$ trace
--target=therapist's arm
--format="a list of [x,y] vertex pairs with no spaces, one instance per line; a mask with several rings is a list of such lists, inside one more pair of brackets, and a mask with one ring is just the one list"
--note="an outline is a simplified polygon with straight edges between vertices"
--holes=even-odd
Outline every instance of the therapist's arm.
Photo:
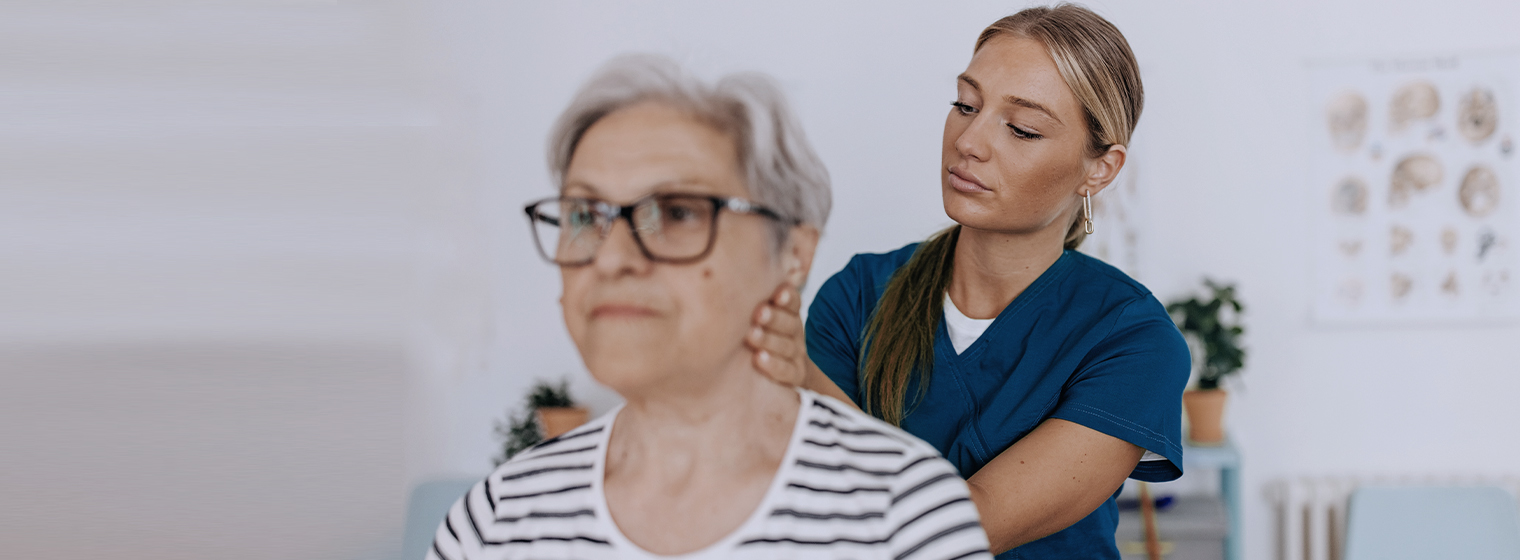
[[754,353],[752,359],[756,369],[778,383],[789,386],[799,386],[832,397],[857,408],[857,404],[811,361],[807,353],[804,331],[806,327],[800,317],[800,295],[795,286],[788,284],[779,287],[770,300],[758,306],[752,318],[753,326],[745,341]]
[[1145,450],[1128,442],[1066,420],[1047,419],[1028,434],[998,455],[968,480],[972,499],[977,507],[993,553],[999,553],[1063,530],[1091,514],[1117,490],[1140,461]]
[[804,354],[803,365],[807,372],[801,386],[817,393],[830,396],[859,410],[860,406],[856,403],[808,358]]
[[[1145,450],[1128,442],[1066,420],[1048,419],[992,460],[967,481],[994,553],[999,553],[1065,529],[1090,514],[1114,493],[1138,464]],[[754,352],[754,364],[757,370],[784,385],[799,386],[856,405],[807,355],[803,322],[799,317],[800,297],[793,286],[782,286],[769,301],[760,305],[753,316],[754,328],[745,341]]]

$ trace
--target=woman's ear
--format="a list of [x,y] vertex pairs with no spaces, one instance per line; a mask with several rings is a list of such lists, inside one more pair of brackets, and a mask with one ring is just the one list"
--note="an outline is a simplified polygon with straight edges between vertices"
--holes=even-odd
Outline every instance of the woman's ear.
[[1114,144],[1101,155],[1088,161],[1087,166],[1087,177],[1078,193],[1079,196],[1088,193],[1095,195],[1101,191],[1114,181],[1125,164],[1127,157],[1127,149],[1124,145]]
[[817,245],[820,239],[820,232],[817,228],[807,225],[799,225],[792,228],[782,252],[782,264],[786,282],[800,289],[805,283],[812,264]]

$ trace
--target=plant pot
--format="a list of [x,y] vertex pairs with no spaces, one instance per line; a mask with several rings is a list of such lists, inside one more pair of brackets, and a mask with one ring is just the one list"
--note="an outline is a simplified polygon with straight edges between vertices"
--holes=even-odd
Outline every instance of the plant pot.
[[1222,424],[1222,418],[1227,395],[1226,391],[1222,389],[1190,390],[1184,392],[1183,401],[1190,424],[1188,439],[1191,443],[1206,446],[1223,444],[1225,436]]
[[577,427],[588,421],[589,417],[589,410],[582,407],[548,407],[536,409],[536,413],[544,432],[545,439],[556,437]]

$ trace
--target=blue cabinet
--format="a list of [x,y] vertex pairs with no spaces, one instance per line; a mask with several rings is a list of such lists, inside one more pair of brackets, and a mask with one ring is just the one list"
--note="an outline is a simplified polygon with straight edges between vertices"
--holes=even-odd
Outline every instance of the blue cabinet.
[[[1205,469],[1218,471],[1219,487],[1217,497],[1184,496],[1176,498],[1176,502],[1157,514],[1158,533],[1162,544],[1163,557],[1169,560],[1239,560],[1243,558],[1241,532],[1240,454],[1233,444],[1228,442],[1220,446],[1187,446],[1184,451],[1184,472],[1195,473]],[[1127,560],[1145,558],[1142,523],[1138,510],[1121,511],[1116,537],[1122,556]]]
[[1184,471],[1195,469],[1217,469],[1219,473],[1219,495],[1224,508],[1228,523],[1228,530],[1224,540],[1224,560],[1243,560],[1243,542],[1241,528],[1240,454],[1232,442],[1227,440],[1223,445],[1206,447],[1188,446],[1184,448]]

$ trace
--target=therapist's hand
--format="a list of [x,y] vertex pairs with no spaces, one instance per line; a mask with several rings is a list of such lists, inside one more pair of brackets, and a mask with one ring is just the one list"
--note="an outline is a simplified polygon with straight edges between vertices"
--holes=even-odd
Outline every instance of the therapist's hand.
[[762,374],[783,385],[803,388],[831,397],[858,409],[858,405],[812,362],[807,353],[804,324],[800,317],[800,294],[797,286],[782,284],[769,300],[758,306],[752,317],[753,328],[746,337],[745,343],[753,352],[754,367]]
[[800,295],[796,286],[782,284],[773,294],[771,298],[757,307],[752,317],[752,329],[745,339],[745,343],[753,352],[754,368],[778,383],[789,386],[805,386],[810,373],[809,368],[813,366],[807,356],[803,322],[800,318]]

